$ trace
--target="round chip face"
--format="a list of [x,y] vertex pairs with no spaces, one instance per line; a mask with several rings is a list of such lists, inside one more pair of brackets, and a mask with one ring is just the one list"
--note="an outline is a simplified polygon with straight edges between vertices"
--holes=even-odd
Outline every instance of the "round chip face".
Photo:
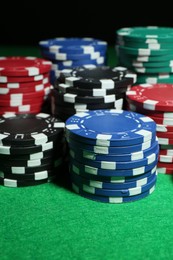
[[80,113],[76,114],[68,119],[67,118],[66,125],[66,131],[72,136],[77,136],[81,137],[85,140],[90,139],[96,140],[97,145],[105,141],[113,142],[115,146],[123,146],[142,143],[150,140],[155,137],[156,123],[151,118],[134,112],[113,109],[111,110],[97,110],[89,111],[85,113]]
[[[137,41],[143,41],[148,39],[148,40],[152,39],[157,40],[152,42],[154,43],[158,40],[165,41],[172,41],[173,43],[173,28],[171,27],[164,27],[152,26],[148,26],[146,27],[138,27],[122,28],[117,31],[117,35],[122,37],[125,39],[127,39]],[[147,41],[151,43],[152,41]]]
[[129,101],[135,104],[139,105],[145,109],[152,110],[165,111],[172,112],[173,110],[173,84],[165,84],[159,83],[157,84],[144,84],[133,86],[126,93],[126,95]]
[[21,57],[15,56],[13,57],[1,57],[0,60],[0,75],[3,76],[34,76],[45,73],[49,72],[51,68],[51,62],[40,58],[32,57]]
[[57,139],[62,132],[63,134],[64,124],[62,121],[57,118],[55,118],[50,115],[45,113],[33,114],[20,114],[20,115],[13,113],[6,113],[0,117],[0,145],[25,145],[23,146],[30,145],[41,145],[53,140]]

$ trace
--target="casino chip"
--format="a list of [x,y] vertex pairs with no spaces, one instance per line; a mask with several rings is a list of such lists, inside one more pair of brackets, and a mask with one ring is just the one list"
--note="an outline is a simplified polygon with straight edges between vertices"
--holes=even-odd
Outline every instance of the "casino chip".
[[66,69],[70,69],[75,68],[81,66],[89,65],[100,66],[106,65],[107,59],[107,42],[103,41],[99,39],[89,38],[80,38],[76,37],[62,38],[58,37],[56,38],[48,39],[39,41],[40,52],[43,58],[48,60],[52,62],[51,73],[51,84],[54,85],[57,76],[61,70]]
[[172,118],[173,112],[173,93],[172,91],[173,85],[169,83],[157,83],[155,84],[144,84],[132,86],[126,93],[127,103],[128,101],[129,110],[134,112],[141,113],[148,116],[155,121],[156,125],[156,133],[158,141],[160,148],[158,162],[158,171],[161,173],[165,173],[172,174],[173,162],[171,152],[172,147],[173,143],[173,122]]
[[131,72],[125,67],[116,67],[112,68],[108,66],[85,66],[81,67],[78,67],[74,69],[65,69],[60,72],[54,85],[50,95],[51,97],[51,111],[54,116],[58,116],[64,121],[74,114],[80,112],[87,112],[88,110],[109,109],[120,109],[124,108],[124,103],[125,93],[129,86],[133,85],[136,81],[136,74]]
[[118,58],[119,65],[124,66],[137,73],[137,84],[146,83],[173,83],[173,57],[172,53],[173,47],[173,28],[169,27],[145,26],[147,27],[139,27],[121,28],[116,31],[116,42],[115,47]]
[[158,139],[156,135],[156,123],[149,117],[139,113],[122,110],[112,109],[103,109],[77,113],[68,118],[65,123],[65,135],[69,150],[69,165],[72,188],[75,192],[86,198],[102,202],[119,203],[134,201],[147,196],[153,191],[156,185],[157,177],[157,164],[159,156],[159,146]]
[[50,83],[50,72],[52,63],[45,59],[33,57],[28,57],[13,56],[9,57],[1,57],[0,60],[0,116],[6,112],[13,112],[19,114],[35,114],[41,112],[51,112],[43,109],[45,104],[49,97],[52,86]]
[[62,170],[66,155],[66,144],[64,136],[64,130],[65,124],[59,119],[45,113],[31,114],[25,114],[5,113],[0,118],[0,184],[9,187],[18,187],[31,186],[49,182],[57,178],[58,172]]

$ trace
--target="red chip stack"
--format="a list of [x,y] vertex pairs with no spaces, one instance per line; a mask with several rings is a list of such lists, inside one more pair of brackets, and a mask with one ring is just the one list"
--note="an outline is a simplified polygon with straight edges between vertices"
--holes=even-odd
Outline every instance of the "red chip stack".
[[156,84],[144,84],[132,86],[126,93],[127,103],[128,101],[129,110],[141,113],[146,115],[152,118],[156,122],[157,130],[157,134],[158,140],[160,147],[159,158],[157,166],[157,169],[159,173],[169,174],[173,174],[173,84],[166,84],[158,83]]
[[7,112],[11,112],[19,114],[23,114],[25,113],[29,114],[33,113],[33,114],[41,112],[43,105],[47,98],[50,92],[51,88],[50,80],[49,79],[50,75],[50,71],[52,63],[44,59],[35,57],[30,57],[12,56],[10,57],[0,57],[0,115],[1,115]]

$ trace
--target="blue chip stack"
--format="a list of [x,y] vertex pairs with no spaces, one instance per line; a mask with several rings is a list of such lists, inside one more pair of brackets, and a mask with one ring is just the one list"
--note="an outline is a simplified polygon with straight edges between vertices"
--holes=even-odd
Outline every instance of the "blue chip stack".
[[106,66],[84,65],[86,66],[70,69],[62,70],[54,85],[54,90],[53,88],[50,94],[51,98],[51,112],[54,116],[58,116],[60,118],[64,121],[71,116],[76,113],[81,112],[85,112],[89,110],[108,109],[123,109],[124,107],[125,94],[128,88],[136,82],[136,74],[131,72],[124,67],[116,67],[112,68],[108,66]]
[[40,41],[39,45],[41,49],[41,55],[46,59],[51,61],[52,63],[51,75],[50,80],[51,84],[54,84],[56,78],[61,70],[65,69],[74,68],[79,66],[88,65],[94,65],[98,66],[105,65],[107,61],[107,42],[103,41],[99,39],[89,38],[62,38],[58,38],[48,39]]
[[120,66],[126,66],[133,71],[137,73],[137,83],[147,83],[151,84],[160,83],[173,83],[173,28],[171,27],[145,26],[147,27],[139,27],[121,28],[116,31],[116,51],[118,58]]
[[65,124],[65,133],[69,149],[69,166],[72,188],[75,192],[86,198],[101,202],[114,203],[132,202],[144,198],[153,192],[155,188],[157,179],[157,173],[156,168],[158,160],[159,149],[158,140],[156,134],[156,124],[151,118],[138,113],[122,110],[110,109],[112,110],[95,110],[83,113],[78,113],[70,117]]

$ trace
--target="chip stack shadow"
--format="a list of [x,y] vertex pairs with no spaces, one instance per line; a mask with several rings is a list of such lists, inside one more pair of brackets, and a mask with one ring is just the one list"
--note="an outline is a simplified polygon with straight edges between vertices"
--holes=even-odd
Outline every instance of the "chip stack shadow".
[[146,197],[154,191],[157,179],[157,172],[156,168],[158,160],[159,148],[158,139],[156,135],[156,123],[151,118],[135,112],[114,109],[106,110],[95,110],[76,114],[68,118],[65,124],[65,134],[69,148],[69,169],[70,173],[72,190],[84,197],[96,201],[108,203],[122,203],[135,201]]

